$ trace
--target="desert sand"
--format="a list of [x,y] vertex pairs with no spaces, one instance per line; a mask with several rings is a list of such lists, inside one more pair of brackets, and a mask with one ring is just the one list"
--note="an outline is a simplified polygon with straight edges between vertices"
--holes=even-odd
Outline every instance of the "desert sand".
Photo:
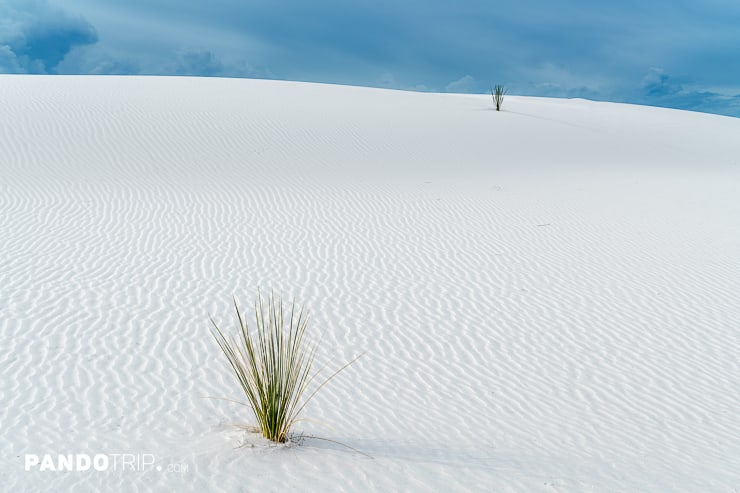
[[[507,96],[501,112],[494,111],[490,95],[431,94],[281,81],[164,77],[0,76],[0,489],[7,491],[258,491],[738,492],[740,481],[740,119],[674,110],[590,101]],[[209,313],[225,328],[235,328],[232,295],[247,309],[260,287],[297,300],[312,314],[308,333],[320,341],[319,362],[333,369],[363,352],[363,356],[316,395],[295,431],[344,443],[368,455],[310,437],[290,446],[275,446],[233,424],[254,424],[247,407],[203,396],[243,397],[209,331]],[[24,467],[26,454],[152,454],[161,470],[51,471]]]

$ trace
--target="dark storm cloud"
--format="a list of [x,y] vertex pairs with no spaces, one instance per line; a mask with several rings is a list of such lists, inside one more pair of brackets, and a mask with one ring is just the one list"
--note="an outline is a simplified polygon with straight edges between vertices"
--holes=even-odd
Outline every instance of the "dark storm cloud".
[[0,5],[0,70],[12,73],[55,73],[58,65],[74,47],[88,45],[97,42],[98,38],[95,28],[81,16],[72,14],[52,6],[44,1],[11,1]]

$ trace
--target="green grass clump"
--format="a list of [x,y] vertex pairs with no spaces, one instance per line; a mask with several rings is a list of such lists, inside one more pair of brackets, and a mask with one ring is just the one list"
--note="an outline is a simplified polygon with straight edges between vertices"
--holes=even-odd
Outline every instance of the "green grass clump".
[[263,436],[272,441],[282,443],[288,440],[291,427],[295,424],[305,406],[324,385],[352,362],[342,367],[318,385],[307,398],[303,398],[309,386],[319,373],[311,373],[318,344],[309,344],[304,337],[309,318],[303,308],[296,310],[295,302],[291,304],[290,316],[286,319],[282,300],[271,293],[265,304],[260,292],[254,305],[255,329],[251,331],[235,300],[234,305],[239,323],[238,335],[227,338],[211,318],[214,328],[211,332],[225,355],[245,395]]
[[496,111],[500,111],[504,98],[505,93],[506,95],[506,90],[503,85],[497,84],[491,90],[493,101],[495,105]]

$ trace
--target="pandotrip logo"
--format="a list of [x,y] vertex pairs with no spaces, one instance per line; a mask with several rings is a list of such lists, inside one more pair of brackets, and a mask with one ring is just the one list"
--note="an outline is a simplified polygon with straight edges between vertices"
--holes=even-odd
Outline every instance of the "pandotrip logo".
[[157,472],[185,474],[189,471],[189,465],[182,463],[171,463],[163,464],[158,462],[154,454],[148,453],[137,454],[131,453],[113,453],[105,454],[24,454],[24,471],[59,472]]

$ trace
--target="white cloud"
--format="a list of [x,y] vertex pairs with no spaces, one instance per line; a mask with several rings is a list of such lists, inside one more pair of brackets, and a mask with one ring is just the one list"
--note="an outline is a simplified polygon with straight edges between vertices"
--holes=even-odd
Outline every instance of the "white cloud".
[[458,79],[451,82],[445,87],[445,92],[456,93],[466,93],[475,92],[478,88],[479,85],[475,79],[470,75],[466,75]]
[[528,81],[518,89],[523,92],[530,92],[543,96],[566,97],[585,97],[608,98],[613,90],[614,80],[591,72],[587,73],[577,73],[566,68],[548,62],[531,69],[523,71],[522,78]]
[[386,72],[382,74],[378,77],[377,82],[380,87],[392,88],[394,89],[398,88],[398,84],[396,80],[394,74]]

